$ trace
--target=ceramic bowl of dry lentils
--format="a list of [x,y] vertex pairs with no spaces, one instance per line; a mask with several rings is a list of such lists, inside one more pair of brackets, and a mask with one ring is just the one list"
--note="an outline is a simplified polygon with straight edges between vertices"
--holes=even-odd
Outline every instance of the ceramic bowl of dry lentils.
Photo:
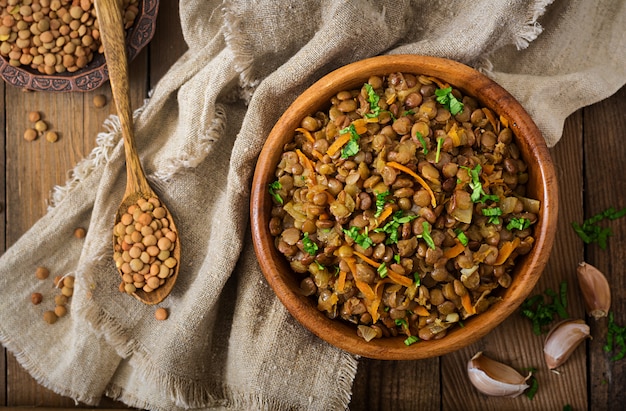
[[[8,83],[20,88],[34,90],[63,92],[92,90],[101,86],[108,78],[93,0],[0,0],[0,75]],[[154,33],[158,8],[158,0],[122,0],[123,17],[127,33],[127,47],[129,61],[133,59],[151,39]]]
[[476,342],[512,314],[533,289],[547,261],[555,235],[558,204],[555,171],[543,137],[527,113],[511,95],[492,80],[465,65],[445,59],[413,55],[378,56],[345,66],[323,77],[295,99],[271,130],[257,162],[251,192],[251,221],[254,246],[263,274],[279,299],[302,325],[329,343],[354,354],[377,359],[418,359],[442,355]]

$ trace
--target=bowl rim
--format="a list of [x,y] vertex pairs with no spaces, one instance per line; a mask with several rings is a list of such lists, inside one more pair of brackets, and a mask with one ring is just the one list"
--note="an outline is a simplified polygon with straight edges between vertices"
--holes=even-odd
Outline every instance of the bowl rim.
[[[5,56],[0,56],[0,76],[7,83],[19,88],[35,91],[68,92],[87,92],[99,88],[109,79],[108,70],[104,55],[96,53],[93,60],[84,68],[72,73],[64,73],[49,75],[42,74],[28,67],[19,66],[17,67],[11,66]],[[151,40],[154,35],[159,4],[159,0],[140,0],[140,12],[127,35],[127,44],[128,62],[132,61]]]
[[[251,227],[254,249],[263,274],[279,299],[297,321],[324,341],[353,354],[375,359],[398,360],[413,360],[441,356],[466,346],[480,339],[511,315],[530,293],[539,279],[548,260],[555,236],[558,214],[558,189],[555,169],[543,136],[529,115],[515,98],[493,80],[464,64],[443,58],[418,55],[385,55],[373,57],[348,64],[325,75],[299,95],[283,113],[270,132],[258,158],[251,188],[250,209]],[[338,320],[331,320],[318,310],[309,298],[297,292],[295,277],[283,256],[279,254],[267,227],[272,201],[267,187],[273,180],[273,171],[277,165],[284,142],[290,140],[303,117],[322,108],[337,91],[356,87],[366,82],[370,75],[384,75],[394,72],[416,73],[439,78],[477,99],[482,104],[507,119],[523,157],[533,171],[528,182],[538,194],[541,206],[534,234],[536,241],[532,251],[518,261],[511,286],[503,291],[503,300],[495,303],[485,312],[466,320],[463,327],[453,327],[443,339],[424,341],[407,346],[403,342],[406,336],[375,339],[369,342],[357,336],[355,327]],[[454,80],[449,79],[451,70],[456,74]],[[274,149],[277,143],[281,150]]]

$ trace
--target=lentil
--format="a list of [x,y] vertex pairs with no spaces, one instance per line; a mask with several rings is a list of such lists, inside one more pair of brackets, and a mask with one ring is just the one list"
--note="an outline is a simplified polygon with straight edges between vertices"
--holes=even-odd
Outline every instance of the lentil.
[[[11,2],[0,2],[0,30],[0,54],[13,66],[24,66],[48,75],[67,72],[74,72],[84,67],[93,60],[95,54],[103,52],[93,1],[85,0],[71,2],[54,0],[44,7],[44,2],[35,2],[25,1],[16,9],[16,5]],[[122,0],[122,6],[125,11],[123,17],[126,29],[131,27],[139,11],[139,0]]]
[[32,304],[37,305],[41,303],[43,299],[43,297],[41,293],[36,292],[31,294],[31,300]]
[[58,139],[59,137],[57,132],[53,131],[49,131],[45,134],[45,138],[48,142],[53,143],[54,143],[59,140]]
[[58,317],[54,311],[47,310],[49,311],[45,311],[43,315],[44,321],[48,323],[49,324],[55,324],[58,319]]
[[50,274],[48,269],[45,267],[38,267],[35,272],[35,275],[38,279],[43,280],[47,278],[48,278],[49,274]]
[[168,313],[166,309],[161,307],[159,308],[157,308],[155,312],[155,318],[160,321],[166,320],[168,317]]
[[38,135],[38,134],[36,130],[32,128],[27,128],[29,129],[26,129],[23,136],[26,141],[33,141],[37,139]]
[[93,96],[93,104],[96,108],[100,108],[104,107],[107,103],[107,99],[105,95],[100,94]]
[[171,255],[175,248],[176,234],[168,228],[169,224],[166,211],[157,198],[140,198],[137,203],[129,206],[125,213],[121,215],[120,220],[114,227],[114,259],[116,266],[122,273],[122,283],[120,289],[129,294],[134,294],[139,288],[146,292],[151,292],[162,286],[173,273],[178,261]]
[[[403,73],[392,73],[386,76],[373,76],[359,89],[341,91],[331,99],[329,110],[306,115],[290,142],[285,145],[271,187],[273,206],[269,228],[278,250],[289,262],[305,295],[315,299],[318,309],[332,319],[340,319],[359,326],[358,335],[378,338],[403,334],[424,339],[438,339],[462,319],[481,313],[497,300],[497,289],[509,287],[516,256],[528,253],[534,242],[533,230],[508,228],[507,222],[524,217],[531,225],[537,221],[539,201],[521,197],[528,175],[511,130],[487,108],[480,106],[477,100],[432,77]],[[369,326],[374,332],[362,333]]]

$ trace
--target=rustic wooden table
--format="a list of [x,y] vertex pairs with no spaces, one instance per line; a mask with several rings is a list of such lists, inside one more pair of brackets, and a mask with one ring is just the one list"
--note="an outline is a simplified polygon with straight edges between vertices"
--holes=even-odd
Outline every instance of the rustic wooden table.
[[[518,315],[514,315],[482,340],[456,353],[428,360],[386,362],[362,358],[355,381],[350,409],[356,410],[561,410],[568,404],[575,410],[620,410],[626,402],[626,360],[612,362],[602,348],[606,341],[607,321],[590,321],[593,338],[578,348],[568,362],[557,373],[548,371],[543,361],[542,346],[544,336],[533,335],[529,322]],[[534,293],[541,293],[547,288],[557,289],[561,281],[568,281],[569,312],[572,317],[585,318],[575,275],[576,265],[583,260],[595,265],[607,275],[613,290],[613,309],[617,324],[626,325],[626,218],[608,223],[613,230],[608,249],[602,250],[596,245],[585,246],[571,228],[570,222],[578,222],[610,207],[626,207],[626,145],[624,141],[626,126],[626,86],[611,98],[575,112],[566,121],[562,139],[551,151],[556,166],[560,188],[560,208],[558,235],[549,263]],[[0,83],[0,104],[4,143],[0,147],[0,249],[7,249],[45,212],[52,188],[65,182],[69,170],[92,150],[105,118],[115,112],[108,83],[95,92],[63,94],[28,92]],[[152,42],[131,65],[132,106],[139,107],[150,90],[186,48],[181,34],[176,2],[161,2],[156,34]],[[487,397],[478,393],[466,378],[466,362],[477,350],[519,369],[535,367],[539,389],[533,400],[523,396],[514,399]],[[85,407],[41,387],[22,369],[13,356],[5,350],[0,359],[0,406],[8,408],[30,406],[57,408]],[[28,125],[27,112],[37,109],[60,136],[59,142],[49,143],[43,139],[28,143],[21,137]],[[110,103],[103,108],[95,108],[92,101],[96,94],[106,94]],[[100,405],[105,408],[124,408],[124,405],[105,398]]]

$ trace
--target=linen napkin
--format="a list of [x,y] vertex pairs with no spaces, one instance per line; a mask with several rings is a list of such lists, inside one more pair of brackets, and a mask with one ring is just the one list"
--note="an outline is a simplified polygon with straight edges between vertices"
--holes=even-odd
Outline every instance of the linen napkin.
[[[379,54],[410,53],[449,57],[482,70],[515,95],[537,123],[550,147],[558,143],[565,118],[577,109],[610,96],[626,82],[626,7],[622,1],[566,2],[506,0],[414,1],[257,0],[253,1],[180,0],[180,14],[184,38],[190,48],[158,83],[146,104],[134,113],[137,144],[148,178],[175,216],[181,236],[182,264],[174,292],[161,304],[171,315],[166,321],[155,321],[153,309],[118,291],[119,276],[112,261],[111,227],[125,184],[124,159],[118,120],[114,115],[104,124],[108,131],[97,136],[98,147],[74,169],[68,183],[53,192],[51,209],[0,258],[0,341],[43,386],[87,404],[96,404],[104,394],[132,406],[157,410],[200,409],[342,410],[347,407],[359,359],[325,343],[299,325],[276,298],[262,276],[252,248],[248,222],[248,200],[255,161],[273,124],[299,93],[323,75],[344,64]],[[67,315],[51,326],[42,321],[42,310],[58,291],[33,276],[37,266],[48,266],[52,275],[75,275],[76,284]],[[31,292],[42,292],[45,301],[38,307],[29,303]],[[72,238],[74,227],[88,227],[85,240]]]

